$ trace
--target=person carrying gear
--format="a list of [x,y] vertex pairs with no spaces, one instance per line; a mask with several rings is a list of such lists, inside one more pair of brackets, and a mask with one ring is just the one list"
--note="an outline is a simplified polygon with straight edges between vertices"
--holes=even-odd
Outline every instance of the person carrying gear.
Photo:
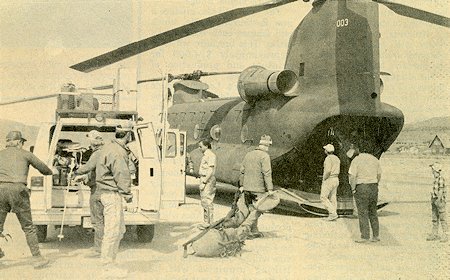
[[79,175],[88,174],[88,179],[87,184],[91,190],[90,199],[89,201],[90,205],[91,223],[94,229],[94,245],[90,253],[89,251],[89,256],[95,257],[99,257],[101,253],[101,244],[103,236],[103,227],[104,227],[102,214],[102,210],[98,203],[94,202],[99,199],[98,194],[96,191],[96,174],[95,169],[90,171],[86,168],[90,166],[96,165],[99,154],[99,150],[103,147],[104,144],[102,134],[96,130],[92,130],[86,135],[90,143],[90,149],[92,152],[89,159],[86,164],[79,167],[74,173],[75,177],[76,175],[75,182],[83,178]]
[[[434,178],[434,182],[431,194],[432,223],[432,233],[427,236],[427,241],[432,241],[439,240],[439,238],[441,242],[448,242],[448,226],[446,216],[446,195],[447,191],[446,189],[445,180],[441,174],[442,168],[439,163],[435,163],[430,166],[432,170]],[[440,239],[438,234],[439,226],[440,222],[442,229],[442,236]]]
[[18,219],[25,234],[27,242],[33,257],[33,264],[34,268],[41,268],[48,265],[49,261],[41,255],[38,243],[37,228],[33,225],[30,204],[30,192],[26,185],[30,165],[37,169],[42,175],[52,175],[52,170],[48,167],[32,153],[22,149],[23,145],[26,140],[22,136],[21,131],[10,131],[6,137],[6,149],[0,151],[0,234],[2,234],[4,227],[4,223],[8,212],[14,212]]
[[262,212],[257,210],[254,205],[262,195],[263,195],[268,191],[271,195],[273,192],[272,173],[270,157],[268,153],[269,147],[272,143],[271,137],[267,135],[263,135],[260,140],[259,145],[255,150],[248,152],[245,156],[241,165],[240,172],[241,173],[239,181],[244,190],[245,203],[249,210],[249,213],[244,222],[250,226],[251,232],[248,239],[264,237],[263,235],[258,229],[258,220]]
[[325,207],[329,213],[329,216],[325,219],[329,221],[333,221],[338,218],[337,211],[337,189],[339,185],[340,162],[339,158],[333,154],[335,150],[333,144],[328,144],[323,147],[326,155],[327,155],[324,161],[324,169],[321,189],[320,198],[322,203]]
[[102,149],[98,151],[97,159],[95,163],[85,165],[85,171],[96,171],[96,195],[94,201],[95,207],[101,210],[104,227],[101,248],[101,260],[104,266],[103,277],[116,277],[123,278],[127,276],[128,271],[117,267],[115,261],[121,240],[125,232],[124,215],[122,202],[123,198],[128,203],[132,201],[131,186],[131,175],[129,169],[129,151],[126,145],[131,139],[132,127],[122,127],[120,126],[116,128],[115,140],[108,144],[105,144]]
[[199,147],[203,154],[200,165],[199,170],[200,179],[201,181],[199,187],[201,200],[201,204],[203,208],[203,215],[204,223],[199,226],[201,228],[205,228],[210,226],[213,222],[213,212],[214,208],[213,203],[216,192],[216,180],[215,176],[216,164],[216,156],[211,150],[211,143],[207,140],[203,140],[199,142]]

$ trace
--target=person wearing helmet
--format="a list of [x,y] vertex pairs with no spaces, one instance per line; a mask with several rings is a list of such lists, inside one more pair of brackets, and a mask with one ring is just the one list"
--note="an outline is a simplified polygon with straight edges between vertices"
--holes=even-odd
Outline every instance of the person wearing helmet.
[[[434,181],[433,186],[431,193],[432,220],[432,233],[427,236],[427,241],[431,241],[440,240],[442,242],[448,242],[448,226],[446,218],[446,192],[445,179],[441,176],[442,167],[439,163],[435,163],[430,165],[434,177]],[[441,238],[439,238],[438,232],[440,222],[442,229],[443,233]]]
[[328,144],[323,147],[326,155],[324,162],[324,169],[321,189],[320,198],[323,204],[328,211],[329,215],[326,219],[329,221],[333,221],[338,218],[337,211],[337,189],[339,184],[340,162],[339,158],[333,154],[335,150],[333,144]]
[[0,236],[3,236],[3,229],[5,220],[9,211],[15,213],[25,234],[26,240],[33,257],[33,264],[34,268],[41,268],[49,264],[49,260],[41,255],[38,243],[37,230],[32,221],[30,202],[30,193],[27,187],[27,179],[30,165],[37,169],[42,175],[52,175],[52,170],[43,162],[30,152],[23,150],[22,148],[25,141],[20,131],[10,131],[6,137],[6,149],[0,151]]

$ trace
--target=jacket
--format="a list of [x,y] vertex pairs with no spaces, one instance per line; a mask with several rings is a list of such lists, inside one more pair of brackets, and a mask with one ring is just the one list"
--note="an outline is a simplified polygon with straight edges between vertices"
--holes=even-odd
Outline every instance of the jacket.
[[256,149],[246,154],[242,163],[240,170],[241,174],[240,178],[240,182],[244,190],[252,192],[261,193],[273,190],[272,175],[270,156],[267,152],[257,149]]
[[91,194],[95,193],[96,187],[96,174],[95,167],[93,170],[89,170],[89,166],[94,165],[96,165],[98,158],[100,154],[99,152],[102,147],[102,145],[94,150],[93,151],[85,165],[80,166],[80,168],[75,171],[76,176],[77,175],[81,175],[89,173],[89,179],[87,184],[91,189]]
[[27,179],[30,165],[37,169],[41,174],[46,175],[52,175],[52,171],[45,163],[38,159],[35,155],[28,151],[15,147],[8,147],[0,152],[0,182],[20,183],[27,184]]
[[[126,146],[116,141],[112,141],[112,142],[103,146],[100,150],[96,152],[96,160],[90,160],[83,166],[81,171],[86,172],[95,170],[96,174],[96,185],[97,191],[105,190],[118,192],[123,195],[131,195],[131,175],[129,169],[129,151]],[[80,174],[79,169],[76,174]]]

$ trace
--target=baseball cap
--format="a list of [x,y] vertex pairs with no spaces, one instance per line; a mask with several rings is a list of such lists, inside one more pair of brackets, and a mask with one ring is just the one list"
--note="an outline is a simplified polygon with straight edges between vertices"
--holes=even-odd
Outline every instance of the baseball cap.
[[440,164],[437,162],[434,163],[430,165],[429,165],[434,171],[438,171],[438,172],[442,171],[442,167],[441,164]]
[[259,145],[269,146],[272,145],[272,140],[270,136],[268,135],[262,135],[260,140]]
[[330,152],[334,152],[335,150],[333,145],[332,144],[328,144],[324,146],[323,145],[323,149],[325,149],[325,151]]
[[11,131],[7,134],[6,139],[7,142],[17,140],[27,141],[26,139],[22,137],[22,133],[19,131]]
[[103,140],[103,138],[100,132],[96,130],[92,130],[85,136],[87,137],[94,140],[95,139],[99,140]]

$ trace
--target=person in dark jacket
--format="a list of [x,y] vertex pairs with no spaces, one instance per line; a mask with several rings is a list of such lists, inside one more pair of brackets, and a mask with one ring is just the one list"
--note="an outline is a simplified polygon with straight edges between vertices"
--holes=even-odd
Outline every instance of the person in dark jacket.
[[37,230],[32,221],[30,202],[30,192],[26,185],[30,165],[35,168],[44,175],[52,175],[52,170],[43,162],[30,152],[23,150],[22,148],[25,141],[20,131],[10,131],[6,137],[6,149],[0,151],[0,235],[2,235],[7,214],[11,212],[15,213],[23,230],[33,258],[33,264],[34,268],[41,268],[47,265],[49,261],[41,255],[38,243]]

